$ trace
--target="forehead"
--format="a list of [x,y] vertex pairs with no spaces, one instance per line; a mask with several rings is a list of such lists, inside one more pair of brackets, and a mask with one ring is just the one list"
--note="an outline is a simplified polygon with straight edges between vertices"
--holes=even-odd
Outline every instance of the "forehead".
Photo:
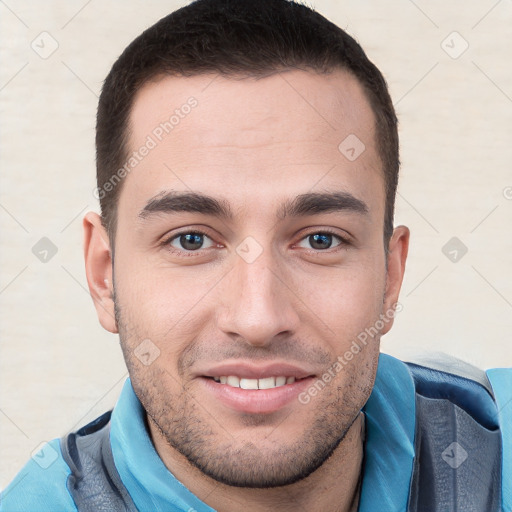
[[384,190],[380,158],[376,150],[374,114],[359,83],[350,73],[340,70],[325,74],[294,70],[274,74],[264,78],[228,77],[212,74],[189,77],[162,77],[144,85],[136,95],[130,118],[128,149],[130,167],[120,199],[119,213],[126,207],[143,206],[143,202],[165,190],[201,191],[213,196],[221,196],[241,208],[267,201],[277,201],[285,195],[296,195],[316,189],[343,189],[383,210]]

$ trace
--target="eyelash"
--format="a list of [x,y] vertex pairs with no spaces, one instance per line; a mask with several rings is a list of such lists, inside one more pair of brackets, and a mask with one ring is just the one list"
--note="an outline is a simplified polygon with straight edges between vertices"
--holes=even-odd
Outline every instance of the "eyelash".
[[[188,230],[173,234],[162,241],[161,246],[173,253],[178,253],[182,255],[186,254],[186,257],[193,257],[199,255],[206,250],[211,248],[199,249],[195,251],[188,251],[184,249],[175,249],[170,245],[173,240],[177,239],[181,236],[189,234],[200,235],[209,238],[213,241],[213,238],[206,232],[198,229],[196,230]],[[346,238],[327,228],[314,231],[309,232],[301,237],[298,243],[299,243],[311,236],[317,234],[328,234],[339,240],[339,244],[332,248],[322,250],[316,249],[305,249],[308,251],[316,254],[327,253],[331,253],[334,251],[339,250],[351,244],[350,241]]]

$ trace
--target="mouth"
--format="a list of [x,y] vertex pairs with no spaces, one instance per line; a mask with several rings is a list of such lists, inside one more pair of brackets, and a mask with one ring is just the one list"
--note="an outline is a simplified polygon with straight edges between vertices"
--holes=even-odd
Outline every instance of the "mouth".
[[211,404],[216,403],[235,412],[254,414],[267,414],[276,412],[294,404],[299,404],[298,395],[314,382],[315,375],[310,371],[287,364],[274,364],[263,367],[240,363],[238,364],[225,364],[207,371],[197,376],[202,384]]

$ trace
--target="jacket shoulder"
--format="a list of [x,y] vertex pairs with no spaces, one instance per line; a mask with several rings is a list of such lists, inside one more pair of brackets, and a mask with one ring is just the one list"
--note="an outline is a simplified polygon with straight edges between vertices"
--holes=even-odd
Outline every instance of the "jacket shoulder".
[[501,510],[502,457],[502,443],[497,401],[490,382],[485,372],[464,362],[447,355],[441,355],[406,363],[415,385],[416,403],[415,456],[408,512],[424,512],[434,510],[483,510],[494,512]]
[[411,373],[415,385],[416,393],[422,397],[434,400],[445,400],[460,408],[485,428],[493,430],[499,427],[496,404],[491,384],[485,372],[480,369],[452,356],[444,354],[428,354],[430,355],[419,356],[406,363]]

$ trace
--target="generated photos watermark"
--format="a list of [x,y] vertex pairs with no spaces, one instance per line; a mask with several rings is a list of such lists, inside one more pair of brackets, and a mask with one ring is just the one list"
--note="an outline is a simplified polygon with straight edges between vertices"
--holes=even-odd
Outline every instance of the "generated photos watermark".
[[120,168],[104,183],[101,186],[94,189],[93,194],[96,199],[102,200],[108,193],[112,192],[115,188],[133,169],[137,167],[142,160],[149,155],[151,151],[157,147],[160,142],[178,126],[185,117],[191,113],[192,109],[198,107],[198,100],[192,96],[187,99],[180,107],[175,109],[173,114],[167,120],[162,122],[153,129],[151,133],[147,135],[145,141],[137,150],[133,151],[127,159],[124,165]]
[[354,359],[368,343],[371,340],[376,338],[384,327],[395,318],[396,314],[403,310],[403,305],[398,301],[389,309],[385,313],[381,313],[378,320],[376,320],[372,326],[368,327],[361,331],[353,341],[350,347],[343,355],[339,355],[335,361],[331,365],[308,389],[299,394],[298,399],[301,404],[308,404],[312,398],[318,395],[337,375]]

